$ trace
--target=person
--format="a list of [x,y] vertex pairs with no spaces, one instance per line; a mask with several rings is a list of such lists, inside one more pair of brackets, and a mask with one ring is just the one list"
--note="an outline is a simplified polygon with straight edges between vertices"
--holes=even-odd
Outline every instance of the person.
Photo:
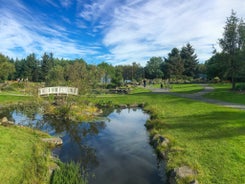
[[144,87],[146,87],[146,80],[144,78],[143,83]]
[[163,84],[161,82],[160,86],[161,90],[163,88]]

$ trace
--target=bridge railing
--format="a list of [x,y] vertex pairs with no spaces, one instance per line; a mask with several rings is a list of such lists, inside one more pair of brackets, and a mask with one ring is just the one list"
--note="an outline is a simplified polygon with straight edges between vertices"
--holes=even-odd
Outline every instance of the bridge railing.
[[53,94],[56,95],[78,95],[78,88],[72,87],[57,86],[55,87],[49,87],[39,88],[38,91],[38,95],[41,96]]

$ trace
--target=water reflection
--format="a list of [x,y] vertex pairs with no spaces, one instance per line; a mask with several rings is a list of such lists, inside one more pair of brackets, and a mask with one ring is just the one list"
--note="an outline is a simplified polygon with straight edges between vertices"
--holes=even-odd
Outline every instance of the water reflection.
[[73,122],[62,119],[58,119],[53,116],[43,115],[39,113],[38,109],[33,109],[32,107],[31,112],[21,111],[20,109],[16,109],[9,111],[1,111],[0,115],[4,115],[13,120],[17,124],[22,124],[45,131],[53,135],[61,136],[64,144],[54,150],[54,154],[58,155],[63,162],[74,161],[81,164],[81,166],[87,170],[89,175],[89,183],[93,184],[102,183],[111,184],[109,183],[128,184],[165,183],[164,163],[158,160],[152,148],[149,144],[149,136],[144,125],[149,116],[140,109],[130,109],[116,110],[109,114],[107,120],[94,122]]

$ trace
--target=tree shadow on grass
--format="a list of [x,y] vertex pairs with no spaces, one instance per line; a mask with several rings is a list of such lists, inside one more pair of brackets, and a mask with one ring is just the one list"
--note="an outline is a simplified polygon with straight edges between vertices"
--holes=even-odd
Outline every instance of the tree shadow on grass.
[[169,129],[181,129],[189,134],[193,134],[190,136],[194,139],[219,139],[240,136],[245,136],[245,113],[237,111],[238,112],[236,112],[215,111],[210,113],[204,114],[185,116],[183,116],[175,118],[175,123],[168,124],[167,127]]

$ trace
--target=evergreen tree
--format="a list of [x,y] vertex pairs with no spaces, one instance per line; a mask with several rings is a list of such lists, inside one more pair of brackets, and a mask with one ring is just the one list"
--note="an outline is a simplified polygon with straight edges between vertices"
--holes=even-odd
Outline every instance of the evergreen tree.
[[179,50],[176,48],[174,48],[170,51],[172,52],[168,54],[168,58],[165,58],[165,62],[163,66],[163,69],[165,78],[171,78],[171,76],[174,76],[179,77],[183,74],[184,70],[184,64],[182,58],[181,58]]
[[182,47],[180,54],[184,64],[184,70],[183,74],[190,77],[196,77],[197,73],[198,61],[196,53],[195,55],[195,50],[193,48],[190,44],[189,42],[186,46]]
[[47,80],[48,74],[50,70],[54,67],[54,60],[53,55],[51,52],[50,54],[44,53],[42,57],[41,64],[41,68],[42,80],[45,81]]
[[241,56],[241,52],[244,52],[245,36],[245,27],[244,23],[242,19],[239,20],[236,16],[236,13],[232,10],[231,16],[227,18],[226,24],[224,28],[223,38],[218,40],[223,53],[227,54],[227,59],[226,63],[229,75],[230,75],[232,82],[232,89],[235,90],[236,80],[244,66],[244,58],[238,56]]

